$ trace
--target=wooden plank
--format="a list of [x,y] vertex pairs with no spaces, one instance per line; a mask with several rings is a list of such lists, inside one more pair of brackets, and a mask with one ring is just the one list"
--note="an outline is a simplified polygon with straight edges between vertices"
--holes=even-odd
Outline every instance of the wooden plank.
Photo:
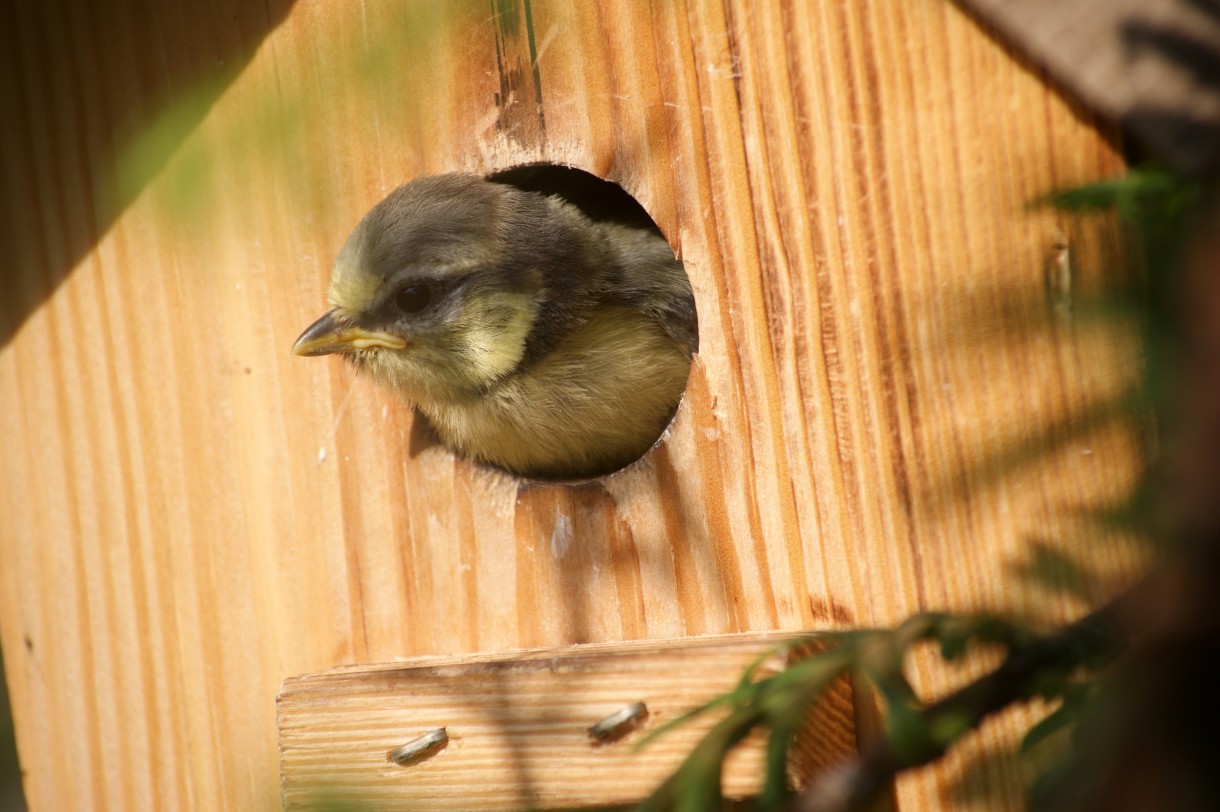
[[[1114,590],[1141,562],[1140,554],[1082,516],[1123,496],[1140,468],[1138,437],[1124,422],[1081,419],[1131,384],[1139,368],[1124,324],[1088,317],[1088,297],[1114,279],[1114,241],[1107,222],[1076,223],[1025,204],[1047,189],[1107,176],[1122,166],[1102,132],[948,2],[612,2],[296,3],[263,19],[249,4],[116,4],[103,15],[61,3],[6,5],[0,30],[3,182],[18,205],[0,223],[5,254],[0,333],[0,635],[32,808],[267,810],[279,802],[274,696],[286,676],[414,656],[760,630],[892,623],[921,608],[1002,609],[1059,621]],[[357,218],[402,180],[454,168],[481,172],[529,161],[569,162],[619,182],[648,208],[686,261],[698,303],[702,339],[685,400],[662,445],[635,467],[583,486],[527,484],[456,459],[442,448],[413,449],[411,411],[340,364],[289,357],[290,342],[319,311],[330,261]],[[189,96],[189,74],[244,56],[249,61],[186,119],[200,121],[149,184],[111,210],[101,206],[131,112]],[[975,758],[1012,742],[1027,714],[1001,718],[956,760],[903,782],[905,808],[938,808],[967,765],[978,788],[1022,799],[1019,769]],[[1059,551],[1089,551],[1085,595],[1045,592],[1011,574],[1029,562],[1031,538]],[[961,678],[918,658],[911,677],[929,695]],[[1047,270],[1071,272],[1054,308],[1045,304]]]
[[[348,667],[286,680],[277,702],[283,798],[287,809],[313,808],[322,801],[383,809],[443,810],[499,810],[571,808],[638,803],[668,776],[723,713],[711,713],[674,729],[638,750],[634,746],[644,734],[732,689],[745,669],[780,642],[777,636],[752,634],[649,643],[616,643],[493,655],[426,658],[405,663]],[[811,718],[792,770],[797,782],[855,751],[855,737],[850,688],[845,678],[836,683]],[[722,783],[728,797],[745,798],[760,792],[765,739],[755,736],[740,744],[727,764]],[[648,713],[620,739],[604,742],[592,740],[589,727],[635,702],[643,702]],[[430,757],[404,766],[390,760],[391,751],[425,732],[445,728],[448,742]],[[789,659],[776,657],[759,669],[759,678],[781,671]]]

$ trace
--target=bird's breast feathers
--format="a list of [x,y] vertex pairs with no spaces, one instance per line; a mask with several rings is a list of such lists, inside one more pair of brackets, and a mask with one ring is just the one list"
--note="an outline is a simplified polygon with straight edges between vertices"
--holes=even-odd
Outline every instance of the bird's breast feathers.
[[668,335],[655,320],[628,308],[602,307],[549,354],[503,380],[479,397],[418,404],[445,441],[466,453],[510,470],[547,478],[566,478],[590,470],[611,470],[630,463],[662,431],[675,410],[689,372],[688,350]]

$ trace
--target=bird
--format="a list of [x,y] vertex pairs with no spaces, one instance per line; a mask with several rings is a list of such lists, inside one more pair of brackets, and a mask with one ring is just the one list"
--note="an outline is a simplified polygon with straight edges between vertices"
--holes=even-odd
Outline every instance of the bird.
[[646,454],[669,424],[684,392],[698,340],[695,298],[683,265],[656,226],[591,218],[569,200],[472,174],[452,173],[419,177],[394,190],[362,218],[335,258],[326,295],[330,309],[301,333],[291,350],[300,357],[339,354],[422,413],[445,445],[457,453],[523,477],[546,480],[591,479],[621,469]]

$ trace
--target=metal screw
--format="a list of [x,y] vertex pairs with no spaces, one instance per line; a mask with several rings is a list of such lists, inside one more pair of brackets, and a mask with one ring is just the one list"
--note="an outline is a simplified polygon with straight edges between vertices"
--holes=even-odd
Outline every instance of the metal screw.
[[439,728],[423,735],[390,751],[389,758],[397,764],[406,765],[427,755],[446,745],[449,739],[446,728]]
[[615,739],[623,735],[636,723],[648,714],[648,710],[643,702],[636,702],[606,717],[588,728],[589,736],[596,741],[603,742]]

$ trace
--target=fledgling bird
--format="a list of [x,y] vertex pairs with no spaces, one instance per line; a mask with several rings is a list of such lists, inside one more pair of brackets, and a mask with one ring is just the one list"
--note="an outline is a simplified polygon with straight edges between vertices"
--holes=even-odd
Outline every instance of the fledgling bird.
[[565,200],[471,175],[451,174],[419,178],[397,189],[364,216],[336,258],[327,294],[330,310],[302,333],[292,352],[308,356],[339,353],[417,406],[450,448],[517,474],[544,479],[586,478],[614,471],[642,456],[664,430],[684,391],[697,338],[694,298],[684,269],[658,230],[591,220]]

